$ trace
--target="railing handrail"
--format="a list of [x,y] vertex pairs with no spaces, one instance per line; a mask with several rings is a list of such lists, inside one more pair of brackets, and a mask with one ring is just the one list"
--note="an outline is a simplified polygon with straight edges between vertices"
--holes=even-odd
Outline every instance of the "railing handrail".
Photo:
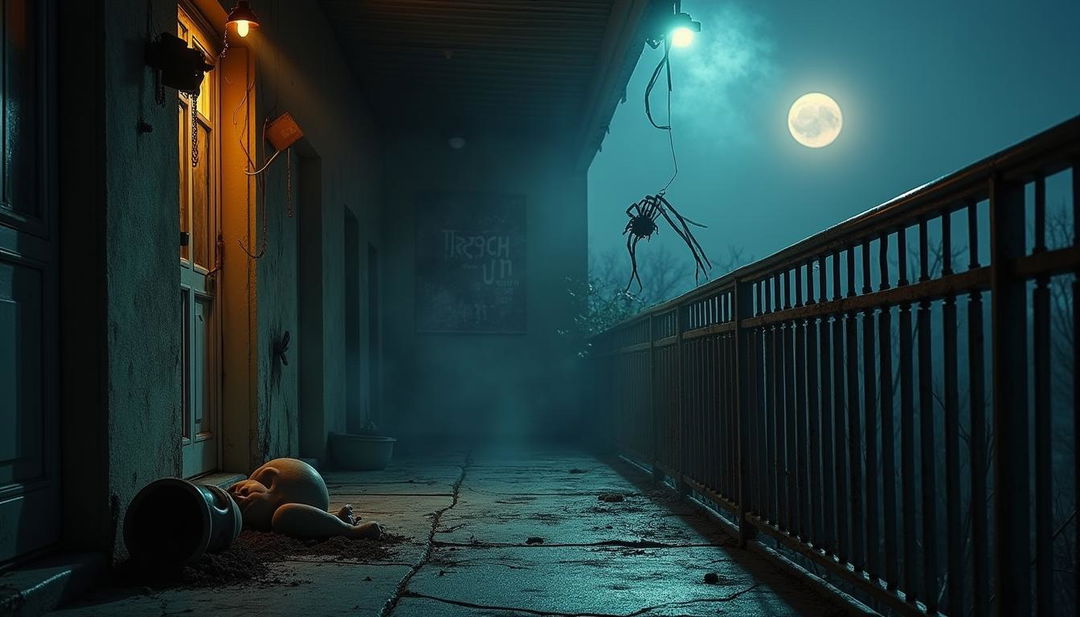
[[[1010,172],[1007,180],[1019,179],[1036,170],[1048,175],[1068,166],[1063,161],[1071,155],[1080,155],[1080,114],[1036,135],[989,156],[975,163],[906,192],[752,263],[745,265],[669,300],[653,305],[605,330],[602,334],[626,327],[645,319],[671,310],[688,302],[730,286],[737,281],[754,279],[786,263],[797,262],[833,249],[852,246],[852,237],[862,238],[870,229],[888,228],[888,223],[896,219],[909,218],[923,209],[931,211],[943,201],[983,189],[988,178],[1005,170]],[[1057,164],[1054,168],[1043,167],[1046,163]]]
[[1058,574],[1080,558],[1080,545],[1065,549],[1054,543],[1062,525],[1059,494],[1080,495],[1080,458],[1055,455],[1080,441],[1076,330],[1080,325],[1080,122],[1078,116],[1000,152],[904,194],[627,320],[597,336],[595,402],[620,452],[710,504],[740,544],[764,549],[779,560],[821,567],[827,579],[873,605],[903,616],[1052,614],[1059,600],[1076,603]]

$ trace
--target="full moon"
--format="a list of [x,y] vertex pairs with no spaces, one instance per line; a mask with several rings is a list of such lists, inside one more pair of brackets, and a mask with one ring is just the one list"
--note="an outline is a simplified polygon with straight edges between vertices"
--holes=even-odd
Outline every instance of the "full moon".
[[843,121],[841,110],[835,100],[824,94],[815,92],[806,94],[798,98],[791,107],[788,116],[788,127],[793,138],[801,144],[811,148],[822,148],[832,143],[841,132]]

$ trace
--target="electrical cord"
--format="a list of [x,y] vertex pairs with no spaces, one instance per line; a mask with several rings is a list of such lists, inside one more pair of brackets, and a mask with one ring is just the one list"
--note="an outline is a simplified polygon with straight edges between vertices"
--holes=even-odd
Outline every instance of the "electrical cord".
[[276,158],[282,151],[275,151],[273,155],[270,156],[262,167],[255,171],[244,170],[244,173],[249,176],[256,176],[264,172],[269,166]]
[[[672,83],[670,61],[670,42],[665,42],[664,55],[653,71],[645,91],[644,104],[646,115],[653,127],[667,132],[673,167],[673,174],[658,194],[663,195],[678,177],[679,169],[673,137],[672,124]],[[667,90],[666,100],[667,114],[667,124],[661,125],[656,122],[652,114],[651,95],[661,74],[666,68]]]

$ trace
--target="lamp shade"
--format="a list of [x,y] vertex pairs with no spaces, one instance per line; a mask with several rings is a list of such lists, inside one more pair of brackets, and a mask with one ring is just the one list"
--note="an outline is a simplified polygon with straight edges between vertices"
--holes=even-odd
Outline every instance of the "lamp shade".
[[250,27],[257,27],[259,24],[257,16],[250,6],[249,0],[238,0],[236,4],[228,15],[227,24],[235,24],[239,36],[244,37],[248,34]]

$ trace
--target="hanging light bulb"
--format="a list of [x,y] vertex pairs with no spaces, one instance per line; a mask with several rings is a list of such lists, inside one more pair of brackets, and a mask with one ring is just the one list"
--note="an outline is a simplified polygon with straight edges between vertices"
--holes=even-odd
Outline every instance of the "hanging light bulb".
[[229,14],[227,20],[227,24],[235,24],[237,33],[242,38],[247,36],[251,27],[259,27],[258,17],[250,7],[249,0],[237,0],[237,3]]
[[673,46],[682,48],[690,46],[693,41],[695,33],[688,27],[682,26],[684,27],[679,27],[672,31],[671,36],[672,44]]
[[669,34],[671,46],[681,48],[689,47],[693,42],[696,33],[701,31],[701,26],[700,22],[695,21],[686,13],[677,13],[671,21]]

